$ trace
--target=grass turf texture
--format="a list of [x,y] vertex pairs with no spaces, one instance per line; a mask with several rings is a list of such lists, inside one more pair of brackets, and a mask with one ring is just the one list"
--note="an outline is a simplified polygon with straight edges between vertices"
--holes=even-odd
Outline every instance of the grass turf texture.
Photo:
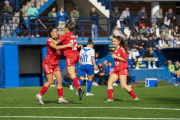
[[[129,94],[123,89],[120,86],[114,87],[114,93],[113,95],[114,99],[114,103],[103,103],[107,98],[107,86],[92,86],[91,92],[96,96],[87,96],[89,97],[84,96],[82,101],[78,101],[78,97],[75,94],[76,90],[71,91],[66,87],[64,87],[64,98],[71,102],[68,104],[58,104],[58,96],[57,92],[56,87],[50,87],[43,97],[43,102],[44,100],[45,105],[40,105],[35,96],[40,91],[41,87],[30,87],[16,88],[0,89],[0,111],[0,116],[47,116],[70,117],[115,117],[138,118],[180,118],[179,110],[169,110],[147,109],[134,109],[126,108],[122,109],[116,108],[43,108],[45,109],[39,108],[1,108],[2,107],[135,107],[158,108],[176,108],[180,109],[180,97],[179,90],[180,92],[180,87],[172,86],[164,82],[158,82],[158,88],[145,88],[143,83],[136,83],[137,88],[133,89],[136,94],[141,100],[140,102],[135,102]],[[24,119],[36,119],[34,118],[0,118],[1,119],[9,120],[11,119],[15,120]],[[82,87],[86,90],[85,86]],[[62,119],[65,120],[65,118]]]

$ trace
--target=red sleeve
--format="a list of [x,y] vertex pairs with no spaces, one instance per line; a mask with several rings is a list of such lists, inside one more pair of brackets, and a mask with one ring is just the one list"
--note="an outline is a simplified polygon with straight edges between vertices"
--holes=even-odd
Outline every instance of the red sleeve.
[[50,44],[52,41],[51,40],[47,40],[46,44],[48,45],[46,46],[50,46]]
[[60,36],[59,39],[61,42],[65,40],[66,38],[65,34],[64,34]]
[[128,60],[128,55],[126,51],[125,50],[121,50],[122,57],[126,60]]

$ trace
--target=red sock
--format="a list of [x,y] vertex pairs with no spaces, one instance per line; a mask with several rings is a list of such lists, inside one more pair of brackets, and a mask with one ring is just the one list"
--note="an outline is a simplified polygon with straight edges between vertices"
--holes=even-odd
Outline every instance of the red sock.
[[43,86],[39,94],[41,96],[46,92],[48,88],[46,88],[43,84]]
[[81,88],[80,83],[79,85],[79,81],[77,77],[76,76],[73,80],[73,83],[77,89]]
[[57,90],[59,98],[63,98],[63,88],[57,88]]
[[107,90],[108,96],[108,98],[112,100],[113,100],[113,89],[109,89]]
[[128,92],[133,98],[134,100],[136,97],[136,96],[133,90],[132,90]]

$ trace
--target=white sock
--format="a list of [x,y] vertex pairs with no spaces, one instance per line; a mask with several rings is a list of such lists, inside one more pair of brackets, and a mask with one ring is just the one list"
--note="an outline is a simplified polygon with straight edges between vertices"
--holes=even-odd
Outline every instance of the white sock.
[[38,97],[41,98],[43,97],[38,94]]
[[64,97],[60,98],[58,99],[60,100],[64,99],[62,98]]

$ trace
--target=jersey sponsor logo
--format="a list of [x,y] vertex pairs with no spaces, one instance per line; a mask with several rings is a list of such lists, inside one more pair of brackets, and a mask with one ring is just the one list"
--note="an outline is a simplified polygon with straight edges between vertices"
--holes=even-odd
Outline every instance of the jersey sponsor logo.
[[71,35],[71,38],[76,38],[75,35]]

